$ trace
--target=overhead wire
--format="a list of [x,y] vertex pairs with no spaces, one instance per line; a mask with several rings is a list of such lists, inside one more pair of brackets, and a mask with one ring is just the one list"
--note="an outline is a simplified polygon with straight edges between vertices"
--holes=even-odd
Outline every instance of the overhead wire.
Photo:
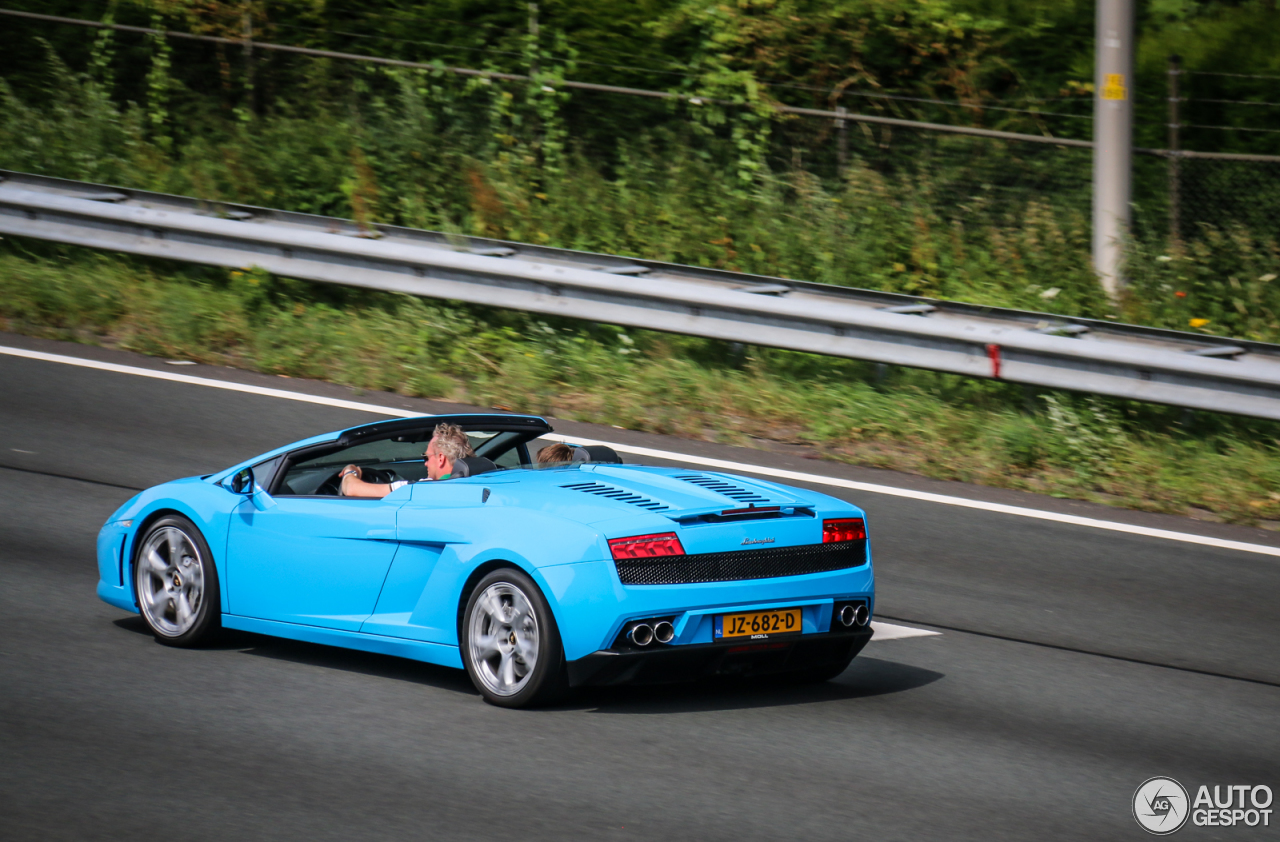
[[1272,107],[1280,107],[1280,103],[1267,102],[1261,101],[1233,100],[1202,98],[1189,98],[1183,97],[1179,101],[1188,102],[1201,102],[1227,104],[1254,105]]
[[[897,94],[850,91],[846,90],[841,93],[862,97],[915,102],[980,110],[995,110],[1044,116],[1058,116],[1076,119],[1093,119],[1091,115],[1080,115],[1032,109],[1020,109],[987,103],[1000,102],[1050,102],[1071,100],[1073,97],[1028,97],[1010,100],[989,100],[973,103],[954,100],[943,100]],[[488,52],[501,55],[518,56],[523,54],[490,47],[462,47],[434,42],[293,25],[273,23],[274,26],[318,33],[329,33],[364,39],[380,39],[404,43],[441,47],[446,49]],[[636,72],[676,76],[688,79],[696,79],[688,65],[672,61],[677,70],[603,62],[575,57],[575,63]],[[427,18],[402,12],[374,11],[362,11],[363,15],[428,23],[447,22],[471,27],[476,23],[440,18]],[[836,92],[833,88],[766,79],[760,81],[768,87],[811,91],[829,95]],[[592,44],[587,50],[625,55],[620,51]],[[585,44],[581,39],[566,37],[567,41],[580,45]]]
[[1182,73],[1194,75],[1242,78],[1280,80],[1280,75],[1260,74],[1248,74],[1210,71],[1201,71],[1181,70]]
[[[1043,111],[1032,109],[1023,109],[983,104],[973,104],[960,101],[946,101],[926,98],[897,95],[851,91],[847,90],[841,93],[860,97],[915,102],[962,108],[1031,114],[1038,116],[1048,116],[1065,117],[1079,119],[1093,119],[1092,115],[1077,115],[1058,112]],[[812,90],[822,90],[811,86],[788,85],[777,85],[769,83],[773,87],[783,87],[804,88]]]
[[[276,27],[315,33],[333,34],[361,39],[382,40],[408,44],[431,46],[456,51],[481,52],[518,57],[523,57],[523,53],[490,47],[453,45],[421,40],[400,38],[392,36],[356,33],[339,30],[319,29],[286,24],[272,24]],[[611,64],[576,58],[572,60],[577,64],[585,64],[623,70],[636,70],[647,73],[657,73],[687,77],[687,73],[640,68],[632,66]]]
[[514,51],[500,50],[496,48],[450,44],[413,39],[407,39],[384,35],[372,35],[338,30],[322,29],[286,24],[273,23],[271,27],[288,29],[319,34],[328,34],[361,39],[390,41],[399,43],[428,46],[459,52],[487,52],[502,55],[521,57],[522,53]]
[[[476,22],[434,17],[430,18],[399,12],[360,10],[367,17],[379,17],[433,24],[443,22],[456,24],[461,26],[474,27]],[[625,70],[635,70],[643,72],[677,75],[687,75],[687,67],[677,62],[671,62],[681,70],[639,67],[632,65],[623,65],[577,59],[578,63],[583,63]],[[607,52],[619,55],[631,55],[620,51],[594,45],[590,48],[597,52]],[[579,39],[565,37],[568,42],[580,44],[584,43]],[[501,52],[484,47],[472,47],[467,49]],[[416,42],[405,39],[392,39],[415,43],[431,44],[431,42]],[[381,36],[358,35],[355,37],[383,37]],[[285,26],[273,23],[272,26]]]
[[[262,47],[297,53],[366,60],[387,64],[430,68],[424,63],[369,56],[362,56],[259,42]],[[157,31],[142,27],[84,21],[21,11],[0,9],[3,14],[46,20],[149,33]],[[630,93],[667,98],[680,95],[667,92],[642,90],[566,80],[565,84],[577,87],[597,90]],[[984,106],[914,97],[905,97],[888,94],[872,94],[854,91],[852,95],[921,102],[949,106],[980,108]],[[938,130],[959,131],[1030,140],[1032,136],[1024,138],[1005,132],[929,124],[917,124]],[[1184,124],[1186,128],[1214,130],[1280,133],[1280,129]],[[463,68],[447,68],[454,72],[476,75],[516,79],[528,77],[495,71]],[[176,32],[166,32],[171,36],[223,43],[240,44],[244,40],[199,35]],[[783,105],[780,110],[791,113],[843,118],[839,113]],[[912,122],[868,115],[848,115],[848,119],[859,119],[865,122],[880,122],[906,125]],[[1075,116],[1056,113],[988,106],[994,110],[1017,111],[1038,115]],[[1070,144],[1083,143],[1067,138],[1033,138],[1041,142]],[[389,36],[358,36],[373,38],[388,38],[409,43],[431,43],[396,39]],[[330,30],[313,30],[315,32],[334,32]],[[521,55],[508,51],[503,51],[510,55]],[[438,45],[453,48],[453,45]],[[290,26],[296,29],[307,28]]]
[[1184,128],[1190,128],[1214,130],[1235,131],[1261,132],[1266,133],[1280,133],[1280,129],[1248,127],[1218,126],[1183,123],[1180,126]]
[[[840,94],[865,98],[919,103],[976,110],[987,110],[1027,114],[1039,117],[1061,117],[1076,119],[1092,120],[1094,116],[1033,109],[1022,109],[992,104],[992,100],[974,103],[878,92],[853,91],[846,89]],[[272,22],[270,26],[317,34],[329,34],[368,40],[377,40],[434,47],[455,52],[481,52],[522,58],[523,53],[491,47],[461,45],[362,33]],[[687,65],[683,71],[667,70],[601,62],[575,57],[575,63],[637,72],[676,76],[689,80],[697,78],[688,72]],[[461,25],[475,25],[471,22],[440,18],[430,18],[399,12],[380,12],[361,10],[365,15],[423,22],[449,22]],[[766,87],[811,91],[826,94],[835,93],[835,89],[773,80],[760,80]],[[1018,100],[997,100],[993,101],[1034,102],[1062,101],[1070,97],[1051,98],[1031,97]],[[603,48],[607,52],[619,52]]]
[[[1033,109],[1023,109],[983,103],[970,103],[879,92],[875,93],[845,89],[839,94],[865,98],[919,103],[979,110],[988,110],[1042,116],[1092,120],[1092,115],[1081,115]],[[274,27],[318,34],[328,34],[370,40],[383,40],[392,42],[436,47],[457,52],[483,52],[499,55],[522,57],[522,53],[490,47],[451,45],[442,43],[384,35],[377,35],[286,24],[273,24]],[[654,69],[600,62],[575,57],[575,63],[648,73],[677,76],[690,80],[697,78],[687,72]],[[826,94],[835,93],[834,89],[809,85],[763,80],[766,87],[811,91]],[[1052,101],[1050,100],[1030,99],[1021,101]]]
[[[870,98],[895,99],[963,108],[997,110],[1033,114],[1039,116],[1059,116],[1080,119],[1093,119],[1092,115],[1078,115],[1029,109],[1015,109],[1004,106],[949,101],[881,93],[851,92],[855,95]],[[380,39],[404,43],[419,44],[453,50],[480,51],[504,55],[518,56],[523,54],[487,47],[467,47],[434,42],[306,27],[272,22],[271,26],[288,28],[319,33],[330,33],[365,39]],[[434,24],[442,22],[471,27],[476,26],[476,21],[466,21],[436,16],[427,17],[397,10],[374,10],[338,5],[328,2],[326,8],[341,10],[370,17],[380,17]],[[588,64],[615,69],[689,77],[687,64],[674,63],[683,70],[671,70],[607,63],[575,58],[576,63]],[[1181,69],[1181,74],[1256,79],[1280,80],[1280,75],[1238,73]],[[767,86],[833,93],[834,89],[770,80],[761,80]],[[1045,102],[1071,100],[1073,97],[1032,97],[1019,100],[1000,100],[996,101]],[[1230,104],[1257,104],[1280,107],[1280,103],[1257,103],[1246,101],[1195,99],[1197,101]],[[621,51],[594,45],[590,49],[624,55]],[[570,42],[582,44],[582,39],[567,37]]]

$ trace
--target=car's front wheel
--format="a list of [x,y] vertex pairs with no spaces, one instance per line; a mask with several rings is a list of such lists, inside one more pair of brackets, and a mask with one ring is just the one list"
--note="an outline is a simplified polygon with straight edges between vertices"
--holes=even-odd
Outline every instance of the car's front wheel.
[[470,594],[463,617],[461,649],[466,669],[476,688],[489,703],[506,707],[523,707],[551,702],[563,695],[567,689],[567,675],[562,644],[552,612],[537,585],[522,571],[501,568],[483,577]]
[[208,545],[198,528],[187,518],[177,515],[162,517],[152,524],[139,544],[134,565],[135,592],[142,616],[158,641],[167,645],[190,647],[206,642],[220,627],[220,601],[218,580]]

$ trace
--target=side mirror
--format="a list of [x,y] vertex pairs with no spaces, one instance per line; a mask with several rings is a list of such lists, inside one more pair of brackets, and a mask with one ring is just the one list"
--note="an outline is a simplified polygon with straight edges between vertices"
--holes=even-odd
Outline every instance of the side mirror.
[[255,489],[255,480],[252,468],[244,468],[232,476],[229,486],[229,488],[233,493],[245,495],[252,495]]

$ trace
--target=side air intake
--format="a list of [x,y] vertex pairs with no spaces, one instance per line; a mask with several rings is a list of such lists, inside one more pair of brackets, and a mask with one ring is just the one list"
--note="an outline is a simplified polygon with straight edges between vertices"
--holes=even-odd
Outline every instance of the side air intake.
[[670,507],[664,504],[631,492],[601,483],[591,481],[568,484],[561,486],[563,488],[612,499],[656,512],[668,510]]
[[772,502],[769,498],[760,495],[716,477],[703,474],[691,474],[687,475],[677,475],[676,478],[699,486],[723,495],[745,504],[754,505]]

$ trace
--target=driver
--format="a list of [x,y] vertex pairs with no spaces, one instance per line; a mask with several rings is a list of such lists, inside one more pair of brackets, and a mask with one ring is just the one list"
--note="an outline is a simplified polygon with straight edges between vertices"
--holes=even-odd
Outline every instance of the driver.
[[[468,438],[462,428],[452,424],[438,424],[424,454],[428,480],[443,480],[451,478],[456,460],[475,455]],[[372,498],[380,498],[409,483],[403,480],[389,483],[370,483],[361,479],[361,469],[354,465],[346,465],[339,474],[341,494],[345,496]]]

